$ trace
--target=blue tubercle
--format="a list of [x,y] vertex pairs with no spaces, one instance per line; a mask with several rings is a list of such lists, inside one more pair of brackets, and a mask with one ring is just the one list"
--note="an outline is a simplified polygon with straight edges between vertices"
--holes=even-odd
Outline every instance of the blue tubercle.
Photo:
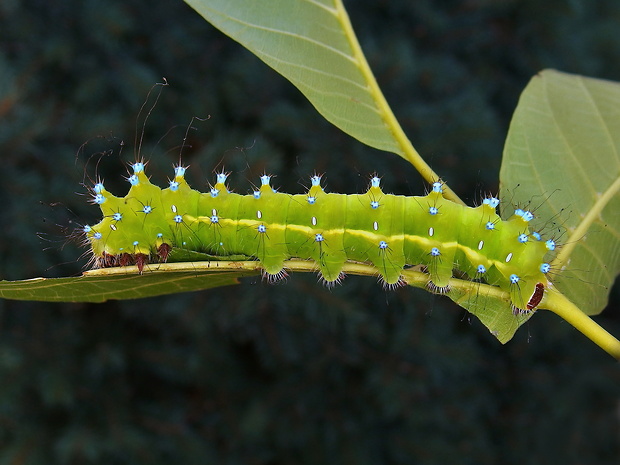
[[175,181],[170,181],[169,183],[169,187],[171,191],[177,191],[179,187],[179,182]]
[[211,188],[210,191],[210,193],[211,197],[215,198],[216,197],[219,195],[219,190],[215,188]]
[[218,173],[216,177],[216,182],[224,184],[226,181],[228,176],[227,174],[222,172],[223,173]]
[[376,176],[373,176],[371,179],[371,187],[375,188],[379,188],[380,186],[380,178]]
[[145,166],[144,163],[140,162],[137,162],[132,165],[132,167],[135,175],[136,174],[137,174],[144,171]]
[[487,271],[485,266],[483,265],[478,265],[477,269],[477,273],[480,275],[485,274]]
[[256,199],[260,199],[261,195],[260,191],[256,190],[254,191],[253,192],[253,197]]
[[528,222],[533,220],[534,219],[534,215],[532,212],[528,211],[524,211],[522,217],[524,221]]
[[443,193],[442,183],[440,182],[434,182],[432,185],[432,191],[438,193]]
[[494,223],[489,221],[490,222],[487,222],[485,226],[487,230],[493,230],[495,229],[495,225]]
[[433,206],[429,208],[429,214],[434,216],[438,214],[438,208]]
[[550,271],[551,267],[549,263],[542,263],[540,267],[540,271],[545,274],[546,274]]
[[516,284],[520,281],[520,277],[519,276],[515,274],[511,274],[509,278],[511,284]]
[[317,175],[315,175],[311,177],[311,182],[312,186],[320,186],[321,176]]
[[374,200],[370,202],[370,205],[372,209],[376,209],[379,208],[380,205],[378,201],[374,201]]
[[261,183],[261,185],[266,186],[268,186],[270,183],[271,176],[269,175],[263,175],[260,177]]
[[94,185],[93,190],[96,193],[94,194],[99,194],[105,189],[103,183],[99,182]]
[[434,246],[431,250],[430,255],[434,257],[441,255],[439,248],[435,247]]
[[321,233],[317,233],[316,235],[315,233],[315,242],[320,242],[324,241],[324,237]]
[[179,224],[183,222],[183,217],[180,215],[175,215],[174,219],[175,223]]
[[518,241],[521,243],[525,243],[528,242],[528,235],[526,234],[520,234],[518,237]]
[[98,240],[102,238],[102,233],[98,232],[95,232],[93,236],[93,238]]
[[93,199],[93,203],[100,205],[104,203],[106,201],[106,197],[102,194],[96,194]]
[[113,220],[117,221],[121,221],[122,219],[122,214],[119,212],[117,212],[112,215]]
[[548,239],[545,244],[547,249],[550,251],[551,251],[555,250],[556,246],[556,244],[554,240]]
[[308,196],[307,199],[308,203],[311,204],[311,205],[316,203],[316,197],[314,196]]
[[135,173],[127,178],[128,182],[133,186],[139,185],[140,182],[138,177]]
[[153,209],[152,206],[148,205],[145,205],[143,208],[142,212],[145,214],[149,214],[151,213]]
[[182,177],[185,175],[187,167],[184,167],[180,165],[175,167],[174,166],[175,177]]
[[379,249],[384,250],[388,248],[388,246],[387,242],[382,240],[382,241],[379,242]]
[[483,199],[483,204],[488,205],[492,208],[494,209],[498,206],[500,202],[498,198],[493,197],[490,197]]
[[265,233],[267,228],[266,227],[266,226],[262,224],[260,225],[259,225],[257,229],[259,233]]
[[530,234],[538,241],[542,240],[541,239],[541,234],[535,231]]

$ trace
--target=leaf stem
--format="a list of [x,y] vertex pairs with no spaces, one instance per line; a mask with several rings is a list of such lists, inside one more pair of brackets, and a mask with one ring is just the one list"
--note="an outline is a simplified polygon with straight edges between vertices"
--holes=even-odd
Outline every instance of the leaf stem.
[[554,288],[549,288],[542,303],[546,309],[555,313],[574,327],[613,357],[620,361],[620,341],[599,325],[569,300],[564,295]]
[[[620,342],[614,337],[590,318],[555,288],[548,288],[540,307],[552,311],[572,325],[597,345],[620,361]],[[453,278],[450,282],[451,291],[448,296],[458,304],[477,316],[488,327],[488,319],[474,307],[465,304],[471,301],[476,302],[471,296],[471,292],[476,292],[477,296],[505,302],[509,312],[509,294],[495,286],[477,283],[473,287],[471,281]],[[185,262],[156,264],[157,272],[187,272],[202,273],[230,271],[241,271],[257,273],[262,269],[259,261],[208,261],[206,262]],[[343,267],[343,271],[348,274],[374,277],[379,274],[377,269],[373,265],[347,261]],[[84,273],[86,277],[138,274],[138,269],[134,266],[90,270]],[[309,260],[294,259],[285,261],[284,266],[286,270],[300,272],[315,272],[317,268],[316,262]],[[412,270],[404,270],[403,275],[410,286],[425,288],[428,281],[428,274]],[[495,334],[503,344],[508,341],[514,331],[512,330],[503,335]],[[486,306],[486,300],[481,301],[482,306]],[[519,320],[519,326],[525,320]]]
[[[440,178],[422,158],[410,142],[392,111],[379,86],[367,61],[356,36],[345,8],[341,0],[334,0],[334,4],[337,12],[338,19],[349,43],[358,66],[367,83],[379,110],[383,120],[402,151],[401,155],[415,167],[415,168],[429,184],[438,181]],[[465,205],[455,192],[450,189],[447,185],[444,185],[444,193],[445,197],[457,203]]]

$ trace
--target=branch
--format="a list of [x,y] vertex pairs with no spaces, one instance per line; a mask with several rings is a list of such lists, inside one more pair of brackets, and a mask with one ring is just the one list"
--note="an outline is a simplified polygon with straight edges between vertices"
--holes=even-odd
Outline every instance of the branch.
[[555,288],[547,289],[543,303],[546,309],[555,313],[570,324],[613,357],[620,361],[620,341],[604,329],[582,311]]

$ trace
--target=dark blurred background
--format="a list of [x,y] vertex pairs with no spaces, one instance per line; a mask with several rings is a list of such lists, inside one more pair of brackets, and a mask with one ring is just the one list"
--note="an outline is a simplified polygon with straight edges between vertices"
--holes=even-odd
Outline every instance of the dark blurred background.
[[[413,288],[386,293],[373,279],[350,277],[333,292],[316,283],[316,276],[297,274],[277,286],[246,278],[240,286],[160,298],[91,305],[0,301],[0,464],[127,464],[132,463],[329,464],[618,464],[620,459],[620,374],[616,363],[590,341],[551,313],[541,311],[505,346],[500,345],[479,322],[449,301]],[[275,183],[282,191],[302,193],[311,173],[325,172],[329,191],[362,192],[371,173],[380,173],[389,192],[420,195],[426,186],[407,162],[364,146],[323,121],[295,88],[234,42],[219,33],[181,1],[3,0],[0,4],[0,154],[2,162],[1,201],[5,208],[0,235],[0,279],[78,275],[86,263],[77,241],[69,239],[72,228],[98,220],[98,209],[88,204],[87,187],[97,175],[118,195],[126,193],[126,163],[135,157],[134,139],[144,120],[137,116],[150,88],[165,77],[169,83],[146,125],[142,151],[154,181],[164,185],[171,171],[191,117],[211,117],[193,126],[184,155],[193,187],[204,190],[216,169],[232,170],[231,185],[242,193],[265,171],[277,175]],[[375,0],[345,3],[376,76],[414,145],[461,196],[473,204],[484,191],[496,192],[503,143],[518,97],[532,75],[545,67],[620,81],[620,3],[615,0],[489,1]],[[598,322],[620,336],[619,292]]]

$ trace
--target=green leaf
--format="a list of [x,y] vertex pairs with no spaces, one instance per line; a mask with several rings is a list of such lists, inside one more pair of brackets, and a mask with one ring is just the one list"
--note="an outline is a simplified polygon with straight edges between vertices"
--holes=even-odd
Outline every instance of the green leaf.
[[[215,27],[241,44],[294,84],[326,119],[348,134],[371,147],[395,153],[409,161],[427,182],[431,183],[440,178],[420,156],[404,133],[381,91],[361,49],[341,0],[271,0],[267,2],[249,2],[245,0],[184,0]],[[463,203],[455,193],[446,185],[443,192],[446,197],[458,203]]]
[[[260,268],[259,261],[202,261],[159,264],[148,266],[141,275],[136,266],[106,268],[87,271],[81,277],[65,278],[38,278],[20,281],[0,281],[0,297],[8,299],[59,302],[98,302],[149,297],[214,288],[239,283],[237,278],[258,275]],[[476,316],[500,342],[504,343],[511,339],[516,331],[532,314],[516,316],[512,314],[509,295],[497,287],[455,278],[450,281],[450,291],[447,296]],[[344,273],[372,277],[377,275],[378,270],[373,265],[347,261],[343,268]],[[403,270],[403,275],[410,286],[427,290],[428,274],[413,269]],[[316,272],[316,264],[311,260],[294,259],[285,262],[285,269],[290,272]],[[196,253],[196,257],[203,255]]]
[[448,296],[456,303],[477,317],[484,326],[503,344],[509,341],[520,327],[533,316],[534,312],[515,315],[512,310],[508,294],[503,292],[496,287],[473,282],[465,281],[461,287],[453,287]]
[[[534,312],[517,315],[513,314],[509,293],[502,291],[499,287],[468,280],[453,278],[449,284],[450,290],[445,295],[466,310],[476,316],[489,332],[503,344],[509,341],[514,335],[520,326],[533,316]],[[428,279],[428,273],[409,270],[404,270],[403,275],[410,286],[427,289]]]
[[544,233],[557,239],[561,246],[557,257],[552,263],[552,279],[560,291],[586,313],[590,315],[600,313],[607,305],[609,290],[620,270],[620,85],[613,82],[545,70],[531,80],[521,97],[510,126],[501,171],[501,197],[509,203],[528,204],[540,220]]
[[378,91],[369,80],[374,81],[352,31],[347,29],[348,21],[346,13],[339,2],[331,0],[272,0],[268,1],[226,0],[185,0],[188,4],[213,25],[251,51],[267,64],[291,81],[309,100],[324,117],[345,132],[373,147],[403,155],[385,121],[384,109],[374,93]]
[[[0,281],[0,297],[8,299],[55,302],[103,302],[109,300],[117,300],[141,298],[208,289],[227,285],[238,284],[239,277],[259,274],[256,272],[240,270],[216,271],[207,270],[151,272],[138,273],[134,266],[126,268],[99,270],[91,274],[85,272],[84,276],[68,278],[37,278],[19,281]],[[111,274],[103,274],[109,270]],[[182,264],[187,267],[188,263]]]

